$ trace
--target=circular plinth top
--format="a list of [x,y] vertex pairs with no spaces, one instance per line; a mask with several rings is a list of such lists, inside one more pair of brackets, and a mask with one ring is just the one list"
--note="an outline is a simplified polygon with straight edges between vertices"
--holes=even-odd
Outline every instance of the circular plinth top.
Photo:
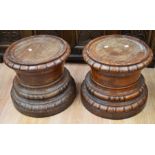
[[144,67],[149,64],[152,59],[152,52],[150,48],[142,41],[136,38],[128,36],[122,35],[106,35],[108,36],[103,36],[95,39],[89,42],[84,49],[83,54],[84,58],[88,64],[98,69],[104,70],[121,71],[131,71],[140,69]]
[[28,37],[17,41],[9,46],[9,47],[6,51],[4,58],[5,63],[10,67],[15,68],[13,69],[29,70],[27,69],[33,70],[38,69],[38,66],[42,66],[40,68],[50,67],[53,65],[58,64],[65,60],[68,56],[70,53],[70,48],[67,42],[60,38],[55,36],[47,35],[37,35],[35,36]]

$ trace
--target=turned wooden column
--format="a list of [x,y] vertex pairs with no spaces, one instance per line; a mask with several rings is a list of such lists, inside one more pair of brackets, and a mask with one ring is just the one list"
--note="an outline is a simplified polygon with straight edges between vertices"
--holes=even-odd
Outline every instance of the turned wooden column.
[[62,111],[68,107],[72,102],[76,96],[76,92],[75,83],[68,70],[64,67],[64,63],[66,59],[70,53],[70,48],[67,42],[60,38],[55,36],[45,35],[37,35],[22,39],[12,44],[6,51],[4,57],[4,61],[6,65],[16,71],[16,75],[14,79],[11,94],[12,99],[15,106],[21,113],[31,116],[36,117],[43,117],[53,115],[58,113]]
[[107,35],[95,39],[89,42],[85,47],[83,51],[83,55],[84,59],[90,66],[91,70],[86,76],[81,88],[81,95],[82,101],[85,107],[91,112],[98,116],[106,118],[115,119],[121,119],[133,116],[139,112],[143,109],[147,99],[148,93],[147,87],[145,83],[143,75],[141,74],[141,70],[145,67],[151,62],[153,55],[151,49],[142,41],[136,38],[128,36],[122,35]]

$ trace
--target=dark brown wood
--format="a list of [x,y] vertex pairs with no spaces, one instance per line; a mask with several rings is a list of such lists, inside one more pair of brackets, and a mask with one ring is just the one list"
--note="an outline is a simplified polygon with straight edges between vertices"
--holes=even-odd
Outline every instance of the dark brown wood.
[[76,95],[76,88],[75,83],[68,70],[64,67],[64,63],[70,53],[70,47],[67,42],[60,38],[55,36],[47,35],[37,35],[22,39],[16,42],[9,46],[5,53],[4,60],[5,64],[16,71],[16,77],[14,78],[13,85],[11,92],[11,96],[14,104],[17,109],[21,112],[27,115],[35,117],[43,117],[53,115],[58,113],[64,110],[71,104],[74,99]]
[[82,85],[81,90],[81,95],[84,106],[91,112],[98,116],[106,118],[115,119],[121,119],[133,116],[139,112],[144,108],[147,99],[148,93],[147,87],[145,84],[144,78],[141,73],[141,70],[149,64],[153,58],[153,54],[150,48],[142,41],[134,37],[127,36],[123,35],[107,35],[95,39],[89,42],[85,47],[83,51],[83,56],[85,61],[90,65],[91,69],[88,73]]

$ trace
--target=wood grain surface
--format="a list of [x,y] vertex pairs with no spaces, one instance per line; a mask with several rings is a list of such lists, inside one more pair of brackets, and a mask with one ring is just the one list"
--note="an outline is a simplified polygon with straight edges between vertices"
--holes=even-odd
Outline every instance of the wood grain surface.
[[96,38],[87,44],[89,44],[87,52],[89,56],[98,62],[103,63],[108,65],[113,66],[131,65],[139,63],[147,58],[150,53],[147,51],[149,51],[149,47],[147,45],[137,38],[131,37],[132,36],[120,35],[106,35]]
[[27,37],[17,41],[10,45],[10,46],[7,51],[7,58],[11,60],[11,61],[19,64],[32,65],[36,65],[44,63],[57,59],[61,56],[63,55],[67,48],[66,42],[60,38],[55,36],[45,35],[37,35],[35,36]]
[[80,95],[80,88],[81,84],[84,79],[86,74],[89,70],[90,69],[88,65],[82,64],[66,64],[66,66],[69,70],[75,81],[77,85],[77,96],[74,101],[72,105],[64,111],[54,116],[43,118],[34,118],[27,116],[24,115],[20,113],[15,109],[11,100],[10,93],[11,88],[13,79],[15,75],[15,72],[3,64],[0,64],[0,123],[25,123],[23,124],[32,123],[57,123],[55,124],[64,123],[73,123],[77,124],[82,123],[88,123],[97,124],[108,123],[106,124],[113,123],[144,123],[142,124],[149,123],[155,123],[155,69],[149,68],[144,69],[143,72],[148,88],[149,94],[146,106],[143,111],[138,114],[135,116],[127,119],[119,120],[113,120],[101,118],[97,116],[94,115],[85,109],[81,102]]

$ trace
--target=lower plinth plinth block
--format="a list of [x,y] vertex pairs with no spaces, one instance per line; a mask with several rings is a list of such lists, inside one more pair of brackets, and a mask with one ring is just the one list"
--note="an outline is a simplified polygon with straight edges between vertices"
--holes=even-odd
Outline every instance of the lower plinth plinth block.
[[17,110],[26,115],[32,116],[35,117],[44,117],[54,115],[63,111],[69,106],[70,106],[74,99],[76,95],[76,86],[74,80],[70,75],[67,69],[65,69],[64,75],[56,81],[55,82],[48,85],[43,86],[39,87],[31,86],[31,87],[23,85],[18,81],[17,77],[15,77],[13,84],[13,86],[11,92],[11,97],[15,106]]
[[[81,90],[81,98],[84,105],[89,111],[98,116],[111,119],[122,119],[127,118],[133,116],[141,111],[144,107],[146,103],[148,92],[146,85],[145,86],[143,75],[130,89],[128,87],[128,91],[124,89],[118,90],[107,88],[102,87],[93,82],[90,77],[90,72],[86,77],[85,81],[82,83]],[[110,95],[115,93],[115,96]]]

